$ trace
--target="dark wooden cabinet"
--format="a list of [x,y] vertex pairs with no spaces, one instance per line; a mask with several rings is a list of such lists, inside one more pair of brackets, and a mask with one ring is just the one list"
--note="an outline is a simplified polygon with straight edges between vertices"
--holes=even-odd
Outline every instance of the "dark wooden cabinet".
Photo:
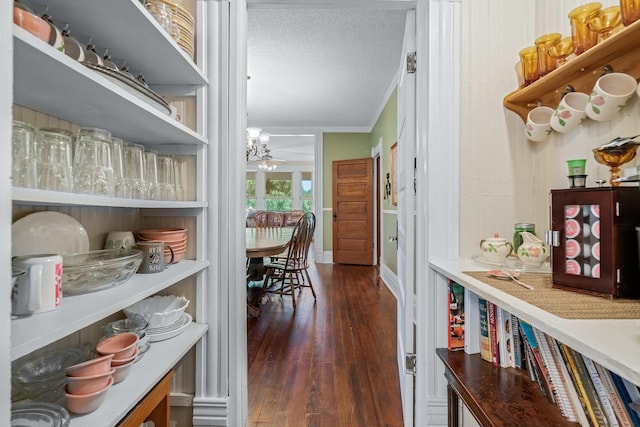
[[552,244],[553,287],[612,298],[640,298],[640,273],[636,227],[640,225],[640,190],[636,187],[606,187],[559,190],[551,190]]

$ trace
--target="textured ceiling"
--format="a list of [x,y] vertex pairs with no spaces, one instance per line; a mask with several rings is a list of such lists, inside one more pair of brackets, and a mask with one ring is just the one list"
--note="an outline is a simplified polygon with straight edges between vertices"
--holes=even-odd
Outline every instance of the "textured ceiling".
[[402,42],[406,12],[402,10],[275,8],[249,9],[248,58],[247,108],[249,125],[269,129],[299,129],[333,131],[370,131],[389,93],[401,62]]

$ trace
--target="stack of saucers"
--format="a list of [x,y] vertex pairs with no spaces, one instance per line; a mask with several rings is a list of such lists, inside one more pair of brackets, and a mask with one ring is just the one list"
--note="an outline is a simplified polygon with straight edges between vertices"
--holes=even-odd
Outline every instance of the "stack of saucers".
[[150,342],[160,341],[175,337],[184,331],[192,321],[192,317],[185,311],[189,304],[189,300],[182,296],[169,295],[165,296],[156,295],[151,297],[146,298],[122,310],[129,319],[143,319],[149,323],[145,330]]

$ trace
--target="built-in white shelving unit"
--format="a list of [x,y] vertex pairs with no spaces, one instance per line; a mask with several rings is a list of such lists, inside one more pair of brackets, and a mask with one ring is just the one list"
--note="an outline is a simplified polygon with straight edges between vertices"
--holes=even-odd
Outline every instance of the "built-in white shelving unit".
[[[137,218],[164,216],[170,224],[174,217],[179,224],[186,216],[196,223],[195,230],[189,230],[189,238],[196,250],[195,260],[183,260],[156,274],[138,274],[122,285],[92,293],[64,297],[60,309],[27,317],[11,319],[11,360],[16,360],[94,324],[144,298],[165,290],[186,279],[195,277],[195,298],[201,298],[210,264],[206,258],[208,203],[206,193],[206,168],[211,160],[207,152],[209,138],[170,117],[168,110],[76,61],[14,24],[10,31],[13,35],[13,104],[80,126],[95,127],[108,130],[115,136],[156,149],[164,146],[167,151],[195,155],[196,201],[156,201],[94,196],[18,188],[4,188],[11,196],[14,208],[42,210],[43,206],[55,209],[73,207],[73,213],[88,210],[108,212],[108,217]],[[159,25],[138,0],[83,0],[53,0],[47,3],[47,12],[57,24],[68,23],[71,34],[85,45],[90,38],[102,54],[107,49],[118,66],[124,60],[132,72],[143,74],[148,85],[161,94],[163,87],[172,92],[197,96],[195,122],[200,124],[207,102],[202,90],[209,85],[209,76]],[[117,424],[206,334],[209,325],[198,322],[197,314],[206,312],[206,300],[191,301],[195,308],[194,322],[179,335],[166,341],[152,343],[148,352],[135,365],[126,381],[111,388],[103,405],[95,412],[82,416],[74,415],[70,426],[112,426]],[[207,29],[197,31],[198,37],[206,37]],[[208,10],[205,6],[198,6],[198,11]]]

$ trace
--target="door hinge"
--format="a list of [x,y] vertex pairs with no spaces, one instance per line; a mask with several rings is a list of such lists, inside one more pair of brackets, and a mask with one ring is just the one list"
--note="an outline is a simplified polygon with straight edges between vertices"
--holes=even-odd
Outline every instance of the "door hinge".
[[416,374],[416,354],[412,353],[407,353],[405,356],[405,373],[408,374],[415,376]]
[[417,68],[417,54],[416,52],[412,52],[407,54],[407,73],[412,74],[416,72]]

